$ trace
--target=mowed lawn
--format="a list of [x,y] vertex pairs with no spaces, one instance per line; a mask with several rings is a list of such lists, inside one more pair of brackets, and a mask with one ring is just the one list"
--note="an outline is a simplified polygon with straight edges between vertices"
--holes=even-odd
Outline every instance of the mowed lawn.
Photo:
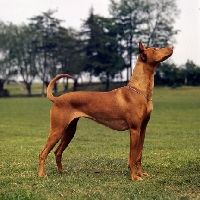
[[64,174],[58,174],[53,151],[49,155],[46,161],[45,168],[48,178],[38,178],[38,154],[44,147],[48,135],[49,127],[49,111],[52,104],[48,99],[39,97],[25,98],[27,97],[19,98],[14,97],[8,98],[0,98],[0,200],[21,199],[98,199],[194,199],[200,199],[200,87],[185,87],[173,89],[161,87],[162,88],[155,88],[153,97],[154,109],[149,123],[147,129],[143,154],[143,168],[150,176],[141,181],[131,181],[129,178],[129,171],[127,168],[127,161],[129,149],[129,131],[120,132],[114,131],[87,119],[81,119],[78,124],[76,135],[63,155],[63,167],[69,171]]

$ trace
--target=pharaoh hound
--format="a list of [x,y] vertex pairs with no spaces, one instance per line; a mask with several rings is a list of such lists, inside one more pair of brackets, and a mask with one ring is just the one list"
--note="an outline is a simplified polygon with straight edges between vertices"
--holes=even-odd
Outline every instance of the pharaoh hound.
[[45,147],[39,155],[39,177],[45,177],[44,164],[49,153],[60,139],[60,143],[55,151],[55,154],[57,166],[59,172],[65,172],[61,162],[62,154],[74,136],[76,129],[77,123],[80,117],[83,117],[91,119],[112,129],[120,131],[129,130],[130,132],[130,149],[128,161],[128,166],[130,169],[130,176],[131,180],[142,180],[142,177],[149,175],[147,173],[143,172],[141,164],[143,146],[147,124],[150,118],[150,115],[153,108],[152,97],[154,85],[154,73],[159,63],[165,60],[173,54],[173,47],[159,48],[153,48],[155,47],[146,48],[140,41],[139,46],[139,54],[130,80],[126,86],[107,92],[72,92],[64,94],[58,97],[54,97],[52,94],[52,88],[56,81],[63,77],[73,78],[70,75],[64,74],[59,75],[51,81],[47,89],[47,97],[54,103],[51,109],[50,116],[50,132]]

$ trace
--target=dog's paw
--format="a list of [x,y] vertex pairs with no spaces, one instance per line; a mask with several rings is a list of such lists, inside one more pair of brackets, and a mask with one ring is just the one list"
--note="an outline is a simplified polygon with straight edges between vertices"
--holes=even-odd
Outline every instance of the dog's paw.
[[146,177],[149,176],[147,173],[143,172],[139,173],[138,172],[138,176],[142,177]]
[[139,181],[144,180],[139,176],[138,176],[134,175],[136,176],[131,176],[131,180],[135,180]]
[[43,178],[47,178],[49,177],[45,174],[38,174],[39,177]]
[[61,173],[66,173],[68,171],[63,169],[58,169],[58,172]]
[[145,172],[141,175],[145,176],[149,176],[147,172],[146,174]]

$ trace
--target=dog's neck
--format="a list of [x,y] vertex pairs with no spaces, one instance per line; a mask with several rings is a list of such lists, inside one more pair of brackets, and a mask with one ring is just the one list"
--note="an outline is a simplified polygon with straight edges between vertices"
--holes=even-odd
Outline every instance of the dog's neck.
[[154,72],[157,66],[157,65],[150,66],[144,62],[141,62],[140,59],[138,59],[135,66],[133,70],[133,73],[129,82],[128,85],[136,89],[140,92],[144,94],[148,99],[151,99],[153,94],[154,82]]

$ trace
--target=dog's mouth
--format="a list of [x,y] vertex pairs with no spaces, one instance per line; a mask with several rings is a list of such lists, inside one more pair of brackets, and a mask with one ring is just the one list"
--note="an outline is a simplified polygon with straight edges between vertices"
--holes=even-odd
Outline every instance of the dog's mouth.
[[163,56],[163,60],[165,60],[171,56],[172,54],[169,55],[164,57]]
[[166,60],[169,56],[165,56],[165,58],[164,56],[160,62],[162,62]]
[[163,57],[162,61],[163,61],[170,57],[173,53],[173,51],[168,55]]

